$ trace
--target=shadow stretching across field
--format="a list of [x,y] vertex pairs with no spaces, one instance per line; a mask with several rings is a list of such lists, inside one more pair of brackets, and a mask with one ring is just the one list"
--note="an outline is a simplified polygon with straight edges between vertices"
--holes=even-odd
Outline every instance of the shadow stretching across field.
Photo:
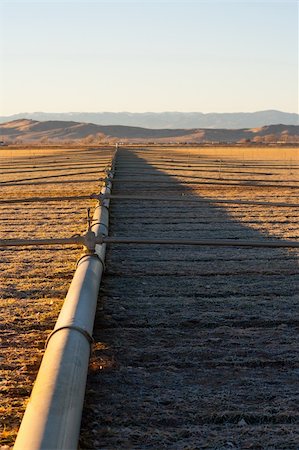
[[[299,395],[294,386],[299,368],[298,345],[298,266],[295,253],[286,249],[226,248],[205,247],[112,245],[107,253],[107,270],[103,279],[94,332],[96,344],[91,363],[81,435],[81,448],[98,448],[96,442],[100,442],[100,448],[233,448],[263,448],[268,446],[274,449],[295,448],[299,439],[297,406]],[[225,209],[210,202],[203,204],[189,204],[184,199],[177,203],[121,200],[111,201],[111,235],[132,237],[266,239],[275,235],[270,232],[252,229],[231,216]],[[119,182],[114,185],[113,194],[127,194],[197,195],[191,190],[169,176],[169,185],[147,182],[145,174],[143,183]],[[116,180],[138,176],[138,166],[151,174],[162,173],[133,151],[120,150],[116,166]],[[240,212],[249,207],[243,205]]]

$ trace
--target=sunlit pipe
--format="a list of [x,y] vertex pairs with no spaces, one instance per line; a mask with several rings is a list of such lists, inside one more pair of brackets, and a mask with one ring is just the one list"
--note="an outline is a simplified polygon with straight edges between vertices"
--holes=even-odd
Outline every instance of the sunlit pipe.
[[[15,450],[73,450],[77,449],[79,436],[88,367],[93,326],[101,277],[103,272],[103,264],[105,253],[105,244],[96,244],[95,254],[84,255],[79,261],[70,287],[63,306],[54,329],[48,338],[47,345],[28,405],[25,412],[14,447]],[[107,234],[108,226],[108,211],[109,199],[105,204],[96,209],[93,219],[92,230],[97,233]],[[103,194],[111,192],[111,184],[101,189]]]

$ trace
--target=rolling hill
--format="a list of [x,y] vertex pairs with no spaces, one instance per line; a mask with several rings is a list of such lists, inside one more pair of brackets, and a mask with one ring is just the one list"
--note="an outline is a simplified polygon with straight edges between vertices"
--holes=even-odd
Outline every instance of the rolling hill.
[[183,129],[152,129],[137,127],[119,126],[115,125],[103,126],[90,123],[81,123],[70,121],[46,121],[42,122],[28,119],[22,119],[11,121],[0,125],[0,140],[5,142],[22,143],[35,143],[39,142],[44,143],[73,142],[100,144],[101,143],[114,143],[120,141],[127,143],[143,143],[147,142],[166,143],[172,142],[175,143],[200,143],[223,142],[232,143],[249,141],[259,143],[278,142],[299,143],[299,126],[291,125],[273,125],[255,128],[231,129],[207,129],[203,128]]

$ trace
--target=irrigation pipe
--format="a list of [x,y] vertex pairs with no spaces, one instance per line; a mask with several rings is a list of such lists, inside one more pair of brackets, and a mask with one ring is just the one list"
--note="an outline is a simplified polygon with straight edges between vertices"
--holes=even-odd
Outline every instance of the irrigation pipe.
[[[99,167],[100,166],[94,164],[92,165],[86,165],[82,164],[75,167],[72,167],[71,165],[64,167],[48,166],[45,168],[39,168],[38,166],[35,168],[19,170],[20,169],[12,170],[5,170],[5,175],[10,174],[14,174],[14,173],[18,174],[40,172],[47,172],[51,171],[54,172],[70,170],[71,171],[77,171],[80,167],[81,171],[83,168],[86,169],[98,169]],[[109,163],[106,161],[101,161],[101,164],[107,165]],[[4,169],[2,168],[0,167],[0,169]],[[76,173],[73,174],[76,175]]]
[[39,185],[64,184],[85,183],[94,183],[99,180],[97,179],[92,179],[88,178],[90,179],[78,179],[62,180],[42,181],[28,182],[10,183],[9,185],[5,185],[5,187],[10,187],[15,186],[19,187],[20,186],[34,186]]
[[97,171],[92,171],[71,173],[61,174],[49,175],[47,176],[33,177],[18,179],[9,180],[5,181],[1,181],[0,184],[2,186],[19,185],[20,183],[27,182],[34,182],[38,180],[58,178],[59,178],[82,175],[98,174],[99,170]]
[[293,248],[299,248],[299,241],[283,240],[249,240],[227,239],[203,239],[199,240],[181,239],[148,239],[128,238],[106,237],[102,240],[108,244],[138,244],[175,245],[186,245],[220,247],[218,246],[227,247],[249,247],[278,248],[282,247]]
[[[242,167],[248,165],[253,165],[258,167],[262,164],[256,164],[254,165],[252,160],[247,160],[233,159],[225,160],[225,155],[220,156],[216,159],[210,159],[204,156],[201,156],[196,159],[194,158],[178,158],[175,154],[172,159],[171,157],[156,159],[151,159],[151,156],[156,156],[153,154],[145,153],[139,154],[136,152],[133,153],[140,159],[137,161],[143,160],[152,164],[164,164],[168,163],[171,164],[175,164],[185,166],[195,165],[199,166],[206,165],[217,165],[222,161],[222,166],[237,167]],[[284,162],[288,164],[292,161],[292,163],[296,159],[286,160],[270,160],[272,161],[276,161],[276,164],[271,165],[275,167],[280,164]],[[269,165],[266,160],[262,165]],[[299,167],[298,164],[293,163],[293,166]]]
[[2,199],[0,200],[0,204],[5,204],[24,203],[32,203],[53,202],[68,201],[77,200],[85,200],[90,198],[90,196],[88,195],[83,195],[79,196],[73,196],[41,197],[22,198],[6,199]]
[[[195,180],[195,181],[190,180],[186,181],[182,181],[178,179],[177,181],[178,185],[195,185],[230,186],[244,188],[244,187],[265,188],[280,188],[299,189],[299,185],[292,185],[270,184],[261,184],[250,182],[246,180],[239,182],[235,182],[233,179],[231,182],[224,179],[213,179],[216,181],[199,181]],[[142,179],[133,179],[126,178],[122,179],[114,180],[114,182],[121,183],[119,182],[132,183],[142,183],[147,182],[151,184],[164,184],[176,186],[175,184],[176,180],[154,180],[148,179],[150,180]],[[266,180],[261,180],[264,182]],[[280,183],[280,181],[277,182]]]
[[[28,405],[26,409],[14,447],[15,450],[37,450],[64,449],[73,450],[77,449],[90,352],[90,345],[92,341],[92,333],[99,288],[104,265],[105,244],[95,246],[95,253],[83,255],[78,262],[77,268],[61,311],[55,326],[47,341],[47,346]],[[107,234],[108,224],[108,209],[109,199],[102,205],[96,209],[91,226],[94,233]],[[101,189],[103,194],[110,192],[110,185]]]
[[298,208],[299,204],[293,203],[273,202],[257,201],[239,200],[235,200],[212,198],[203,198],[191,197],[190,195],[174,196],[161,196],[157,197],[153,196],[133,195],[113,194],[115,195],[107,194],[103,195],[93,194],[89,197],[100,200],[101,201],[105,199],[133,200],[152,201],[180,202],[180,201],[196,203],[204,203],[227,204],[239,204],[268,206],[293,207]]
[[[90,163],[88,161],[82,160],[82,165],[80,162],[71,164],[58,162],[56,163],[49,162],[46,166],[43,160],[41,165],[39,161],[33,162],[36,160],[33,160],[32,164],[28,165],[27,163],[22,163],[17,160],[13,160],[5,165],[0,160],[0,169],[5,171],[5,173],[9,173],[6,169],[10,170],[12,166],[20,168],[26,170],[21,170],[21,173],[31,171],[29,172],[36,171],[47,171],[66,170],[70,169],[73,170],[88,168],[90,167],[85,165]],[[112,160],[100,160],[99,163],[107,165]],[[16,170],[10,173],[20,173],[20,170]],[[94,162],[94,159],[91,161]]]
[[[239,168],[243,169],[250,168],[262,168],[285,169],[289,170],[290,168],[292,169],[299,170],[299,165],[293,163],[293,159],[292,161],[285,160],[285,164],[253,164],[249,161],[241,162],[231,162],[233,161],[226,162],[222,160],[222,167],[230,169],[234,169]],[[179,169],[181,168],[202,167],[219,167],[220,163],[220,160],[212,160],[208,161],[196,163],[190,162],[186,162],[182,164],[178,161],[173,161],[172,165],[173,165]],[[150,164],[155,164],[155,166],[163,165],[163,166],[167,165],[168,168],[169,164],[162,160],[157,162],[149,159],[147,159],[147,155],[142,156],[137,156],[137,158],[140,158],[140,162],[130,163],[124,163],[120,161],[122,167],[131,168],[141,167],[143,162]]]
[[53,238],[37,239],[0,239],[0,247],[5,247],[26,246],[38,246],[61,245],[84,245],[84,236],[74,236],[69,238]]
[[[150,165],[151,168],[154,163],[156,168],[161,170],[166,169],[170,170],[193,171],[210,171],[209,168],[219,170],[219,167],[222,167],[224,171],[230,172],[230,169],[235,172],[236,168],[245,169],[264,169],[295,170],[299,170],[299,166],[287,163],[284,165],[256,165],[242,164],[238,165],[236,164],[230,165],[222,163],[220,166],[220,161],[215,163],[214,162],[203,164],[187,164],[183,165],[175,163],[172,165],[168,163],[155,163],[149,160],[144,160],[144,162]],[[142,163],[132,164],[125,164],[121,163],[121,168],[128,169],[138,169],[144,167]]]
[[295,248],[299,247],[299,241],[278,239],[258,240],[226,239],[175,239],[173,238],[167,239],[123,237],[112,237],[107,235],[108,231],[106,215],[108,219],[108,212],[109,211],[97,206],[91,229],[95,231],[90,236],[89,233],[82,236],[75,236],[70,238],[36,239],[4,239],[0,240],[0,247],[31,246],[66,245],[83,245],[92,252],[96,252],[102,258],[98,251],[101,246],[108,244],[135,244],[174,245],[202,246],[245,247],[278,247]]

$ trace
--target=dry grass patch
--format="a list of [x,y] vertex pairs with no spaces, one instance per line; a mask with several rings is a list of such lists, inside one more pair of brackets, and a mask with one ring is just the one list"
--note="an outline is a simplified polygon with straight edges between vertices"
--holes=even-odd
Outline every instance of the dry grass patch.
[[[1,436],[0,445],[13,445],[13,443],[41,361],[47,336],[53,328],[70,284],[81,249],[75,246],[57,247],[0,249],[0,331],[2,351],[1,358]],[[103,169],[112,156],[110,151],[91,149],[17,149],[0,150],[1,181],[7,185],[0,184],[0,199],[88,195],[99,190],[99,177],[103,176]],[[0,204],[0,238],[27,238],[66,237],[86,231],[86,208],[95,206],[94,200],[75,200],[69,201],[38,203]],[[18,183],[19,179],[41,177],[33,183],[29,180]],[[68,164],[72,168],[68,172]],[[88,173],[83,176],[83,171]]]

